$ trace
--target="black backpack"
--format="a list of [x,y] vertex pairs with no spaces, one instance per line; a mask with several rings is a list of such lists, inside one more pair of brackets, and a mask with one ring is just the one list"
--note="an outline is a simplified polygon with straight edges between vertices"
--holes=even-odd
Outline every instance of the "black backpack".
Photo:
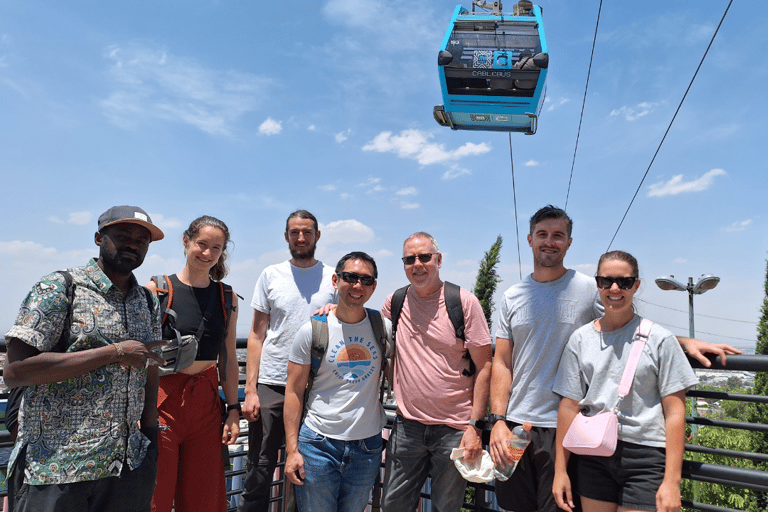
[[[446,281],[444,283],[444,295],[447,311],[455,330],[456,337],[465,341],[465,319],[460,297],[460,286]],[[396,332],[399,319],[410,284],[395,291],[392,297],[390,309],[391,313],[393,340],[393,345],[396,345]],[[476,372],[476,368],[468,350],[463,357],[469,360],[469,368],[462,371],[462,374],[468,377],[472,377]],[[395,347],[393,346],[393,355]]]

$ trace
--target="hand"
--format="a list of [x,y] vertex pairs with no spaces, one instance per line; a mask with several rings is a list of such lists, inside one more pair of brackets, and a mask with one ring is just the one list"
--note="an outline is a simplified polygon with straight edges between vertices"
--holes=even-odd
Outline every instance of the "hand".
[[513,434],[504,421],[497,421],[494,425],[490,436],[489,451],[494,464],[497,466],[512,465],[514,461],[511,456],[511,451],[508,443],[513,438]]
[[571,512],[575,506],[573,502],[570,478],[565,471],[556,471],[554,477],[552,491],[553,495],[558,507],[568,512]]
[[303,458],[299,452],[295,451],[288,454],[286,459],[285,468],[285,474],[292,483],[296,485],[304,485],[304,481],[305,475]]
[[222,441],[223,444],[230,445],[234,444],[240,434],[239,419],[239,410],[233,410],[229,412],[223,428]]
[[152,351],[152,349],[168,344],[170,341],[157,341],[149,343],[145,343],[135,340],[127,340],[116,343],[122,351],[122,355],[118,358],[120,364],[137,368],[145,368],[148,360],[151,359],[164,366],[165,362],[162,357]]
[[674,482],[664,479],[656,494],[656,508],[658,512],[679,512],[681,508],[681,500],[679,482],[676,485]]
[[469,462],[476,460],[482,455],[482,442],[479,431],[475,427],[470,425],[465,431],[462,437],[459,447],[464,449],[464,454],[463,459]]
[[327,315],[332,311],[336,310],[337,305],[332,303],[329,303],[319,308],[314,312],[312,314],[313,316],[318,315]]
[[245,399],[242,406],[242,412],[243,416],[246,420],[250,422],[254,422],[258,420],[260,415],[260,403],[258,395],[255,391],[251,393],[245,393]]
[[692,357],[698,360],[703,366],[707,368],[711,367],[711,361],[704,355],[708,353],[715,354],[720,357],[723,366],[726,366],[726,354],[741,354],[741,351],[727,344],[715,344],[692,338],[687,338],[682,342],[684,350]]

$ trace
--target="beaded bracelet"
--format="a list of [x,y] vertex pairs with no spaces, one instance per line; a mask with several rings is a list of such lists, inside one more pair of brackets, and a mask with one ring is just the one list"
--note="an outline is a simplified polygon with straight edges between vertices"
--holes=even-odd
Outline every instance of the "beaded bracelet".
[[117,354],[117,362],[119,363],[124,355],[125,355],[124,351],[120,343],[115,343],[114,346],[116,348]]

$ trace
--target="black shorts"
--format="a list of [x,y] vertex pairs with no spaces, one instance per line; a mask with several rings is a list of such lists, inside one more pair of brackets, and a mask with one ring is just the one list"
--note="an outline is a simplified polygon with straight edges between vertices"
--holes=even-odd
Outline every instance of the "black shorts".
[[[502,508],[519,512],[554,512],[562,510],[557,507],[552,491],[554,473],[556,429],[552,428],[533,427],[531,431],[532,437],[531,444],[527,447],[512,476],[506,482],[496,481],[495,486],[497,501]],[[572,482],[576,482],[575,464],[578,457],[572,455],[569,461],[568,472]],[[581,510],[578,497],[574,496],[577,512]],[[518,424],[507,422],[510,429]]]
[[656,510],[656,494],[663,480],[665,469],[665,449],[629,443],[619,440],[614,454],[610,457],[578,456],[577,469],[579,478],[573,487],[580,496],[606,502],[615,503],[623,507],[647,510]]

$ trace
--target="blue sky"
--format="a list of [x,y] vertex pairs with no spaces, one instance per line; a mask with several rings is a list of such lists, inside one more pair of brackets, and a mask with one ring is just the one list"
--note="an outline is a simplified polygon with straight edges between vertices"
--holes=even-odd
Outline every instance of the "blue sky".
[[[237,334],[246,337],[252,313],[249,304],[256,278],[265,266],[288,258],[283,232],[286,214],[300,207],[315,212],[322,225],[318,256],[329,265],[350,250],[365,250],[378,259],[381,277],[370,305],[380,307],[386,295],[407,282],[399,259],[404,238],[421,229],[436,236],[445,257],[441,276],[471,289],[479,260],[500,233],[504,237],[499,294],[520,279],[507,134],[451,131],[434,123],[431,108],[441,102],[435,59],[455,1],[335,0],[286,2],[206,1],[73,1],[1,0],[0,5],[0,167],[4,181],[3,211],[7,222],[0,236],[4,299],[0,305],[0,330],[8,330],[27,291],[40,276],[59,268],[80,265],[98,253],[92,239],[99,214],[114,204],[136,204],[145,208],[166,233],[166,239],[151,246],[146,262],[136,273],[142,283],[155,273],[172,273],[183,268],[181,231],[197,215],[212,214],[229,224],[234,242],[229,281],[245,299]],[[768,11],[759,0],[735,2],[662,149],[612,246],[637,255],[645,281],[638,298],[641,313],[683,335],[687,332],[687,295],[657,290],[652,278],[673,273],[680,280],[710,272],[723,278],[718,288],[696,298],[696,333],[703,339],[753,347],[763,292],[767,248],[765,133],[768,108],[764,93],[768,77]],[[567,209],[575,221],[574,240],[565,264],[590,274],[613,236],[725,8],[726,0],[606,3],[603,9],[589,91]],[[536,136],[512,135],[523,274],[531,272],[531,254],[525,239],[528,218],[542,205],[565,205],[598,1],[552,0],[542,4],[551,58],[547,96]]]

